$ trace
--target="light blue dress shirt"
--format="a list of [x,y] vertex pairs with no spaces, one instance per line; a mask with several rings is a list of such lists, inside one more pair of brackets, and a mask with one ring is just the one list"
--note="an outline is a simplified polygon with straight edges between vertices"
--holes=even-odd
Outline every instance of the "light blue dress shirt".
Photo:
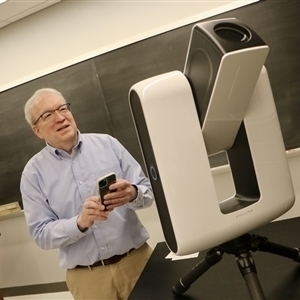
[[[30,159],[23,170],[20,187],[24,206],[24,211],[30,234],[37,244],[44,249],[50,249],[59,248],[60,268],[73,268],[77,265],[90,265],[99,260],[125,253],[132,248],[139,248],[149,238],[149,234],[138,218],[135,210],[151,206],[154,199],[149,179],[144,174],[140,166],[125,148],[114,138],[105,134],[82,134],[78,131],[78,142],[71,155],[61,150],[54,148],[47,144],[42,150]],[[77,217],[80,213],[82,205],[88,197],[98,195],[97,184],[97,179],[113,171],[117,178],[125,179],[138,188],[138,196],[134,201],[116,208],[109,213],[108,220],[102,221],[95,221],[93,226],[82,232],[77,228]]]

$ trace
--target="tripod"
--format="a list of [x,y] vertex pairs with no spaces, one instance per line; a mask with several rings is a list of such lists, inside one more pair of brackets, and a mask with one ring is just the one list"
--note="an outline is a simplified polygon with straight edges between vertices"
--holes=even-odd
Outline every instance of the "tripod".
[[238,266],[247,286],[250,296],[252,300],[262,300],[266,299],[263,292],[262,288],[258,279],[254,261],[251,252],[259,251],[273,253],[285,257],[290,258],[297,262],[300,262],[300,250],[297,248],[292,248],[284,246],[271,242],[265,237],[257,235],[251,235],[248,233],[237,238],[210,249],[206,254],[205,258],[193,267],[193,269],[187,274],[179,279],[179,280],[172,288],[173,294],[178,295],[183,293],[191,287],[189,286],[214,265],[221,261],[224,253],[235,255]]

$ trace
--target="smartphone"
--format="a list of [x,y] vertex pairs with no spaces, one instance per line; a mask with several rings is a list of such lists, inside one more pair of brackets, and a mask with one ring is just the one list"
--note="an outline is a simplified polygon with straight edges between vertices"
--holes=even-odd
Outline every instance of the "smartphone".
[[[100,200],[103,205],[105,206],[103,202],[103,199],[104,195],[110,192],[109,187],[112,184],[116,182],[116,177],[115,173],[112,172],[102,177],[98,178],[97,182],[98,190],[100,196]],[[106,211],[106,206],[105,209]]]

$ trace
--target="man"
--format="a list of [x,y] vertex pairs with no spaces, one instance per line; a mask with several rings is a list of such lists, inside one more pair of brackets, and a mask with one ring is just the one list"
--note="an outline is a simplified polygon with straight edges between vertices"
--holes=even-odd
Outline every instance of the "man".
[[[133,287],[152,252],[146,241],[150,237],[134,210],[149,207],[153,201],[153,195],[149,181],[145,176],[140,166],[123,146],[114,138],[105,134],[81,134],[77,128],[76,123],[70,110],[70,106],[59,91],[49,88],[37,90],[24,106],[25,117],[35,134],[46,142],[46,146],[28,161],[23,171],[20,184],[26,219],[31,236],[42,249],[59,248],[60,260],[60,267],[67,269],[66,280],[69,289],[75,299],[127,299]],[[100,204],[97,188],[97,179],[111,172],[116,173],[117,181],[110,186],[110,192],[104,196],[104,205]]]

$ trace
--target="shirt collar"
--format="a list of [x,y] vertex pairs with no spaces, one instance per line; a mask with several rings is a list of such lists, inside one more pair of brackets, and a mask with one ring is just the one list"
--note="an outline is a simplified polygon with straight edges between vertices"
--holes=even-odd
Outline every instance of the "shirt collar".
[[[64,155],[65,151],[51,146],[51,145],[46,142],[46,147],[51,154],[59,159],[62,159],[62,155]],[[76,152],[77,148],[80,152],[81,149],[82,141],[82,136],[79,130],[77,128],[78,139],[76,144],[73,148]]]

